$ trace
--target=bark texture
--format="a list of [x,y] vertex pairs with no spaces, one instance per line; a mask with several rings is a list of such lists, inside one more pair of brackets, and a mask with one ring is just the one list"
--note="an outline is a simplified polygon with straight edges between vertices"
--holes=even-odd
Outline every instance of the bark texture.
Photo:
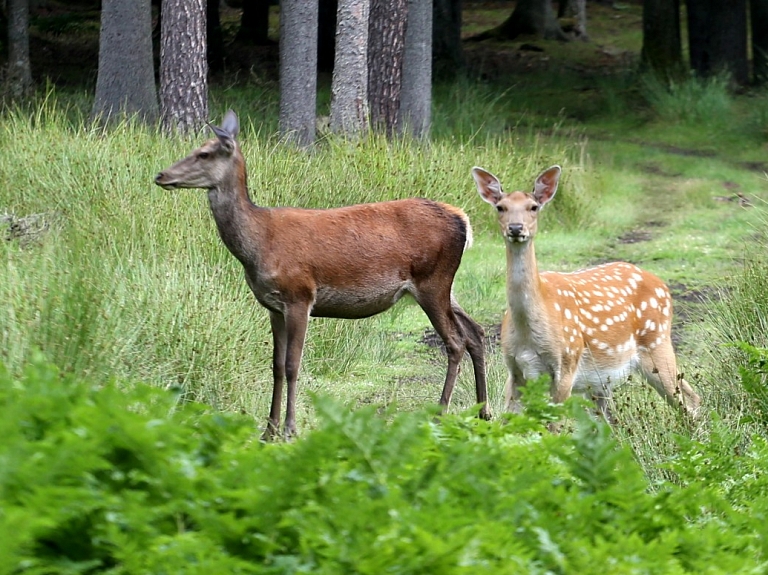
[[389,138],[397,133],[402,83],[402,73],[407,15],[408,0],[372,0],[369,26],[368,83],[371,123],[373,128],[384,132]]
[[680,27],[680,11],[679,0],[644,0],[643,7],[643,42],[641,54],[641,61],[644,68],[652,71],[661,77],[669,79],[682,74],[684,67],[683,63]]
[[103,0],[102,4],[98,70],[95,100],[91,117],[109,121],[125,115],[131,116],[135,115],[147,122],[156,121],[158,114],[158,105],[154,74],[154,66],[152,57],[151,14],[150,0]]
[[401,102],[399,112],[398,126],[402,135],[407,133],[418,139],[428,137],[431,119],[432,55],[432,27],[433,15],[432,0],[409,0],[408,4],[402,77]]
[[335,60],[331,91],[330,128],[332,132],[349,136],[358,136],[368,129],[368,25],[370,6],[370,0],[339,0],[338,4]]
[[465,63],[461,36],[462,14],[462,0],[434,0],[433,9],[433,24],[432,47],[433,73],[436,77],[452,79],[465,67]]
[[302,147],[310,146],[315,140],[315,122],[316,110],[318,7],[318,0],[282,0],[280,19],[280,97],[279,130],[285,139]]
[[189,133],[199,131],[208,119],[208,98],[206,40],[206,13],[205,0],[162,0],[161,46],[160,53],[160,89],[161,123],[164,130],[171,132]]
[[29,0],[8,0],[7,6],[8,12],[8,57],[5,82],[5,93],[12,99],[22,99],[30,95],[33,86],[32,82],[29,43]]
[[734,81],[740,84],[746,84],[748,80],[747,41],[747,19],[746,0],[687,0],[690,56],[691,67],[703,77],[724,72],[730,73]]

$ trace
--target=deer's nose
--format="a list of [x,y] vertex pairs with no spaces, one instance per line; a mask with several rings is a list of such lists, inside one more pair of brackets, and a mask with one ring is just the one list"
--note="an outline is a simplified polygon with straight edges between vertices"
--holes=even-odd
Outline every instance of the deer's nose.
[[523,231],[523,224],[517,223],[510,223],[508,226],[508,234],[511,236],[516,237],[521,235]]

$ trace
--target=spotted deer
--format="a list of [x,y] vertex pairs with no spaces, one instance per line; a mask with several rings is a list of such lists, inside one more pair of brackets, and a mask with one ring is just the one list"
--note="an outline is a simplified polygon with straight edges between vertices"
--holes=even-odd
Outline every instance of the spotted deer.
[[495,208],[506,246],[507,264],[507,305],[501,329],[501,343],[508,374],[505,393],[507,410],[520,410],[520,388],[526,381],[545,374],[551,378],[552,399],[561,403],[574,391],[592,396],[603,415],[610,420],[608,405],[614,385],[626,381],[632,372],[639,372],[667,402],[695,417],[700,404],[699,396],[678,373],[671,338],[672,302],[668,288],[658,277],[629,263],[622,262],[610,263],[570,273],[538,272],[534,246],[539,211],[556,195],[561,169],[555,164],[536,177],[532,194],[519,191],[504,194],[500,181],[492,174],[479,167],[473,168],[472,174],[481,198]]
[[407,293],[419,303],[445,344],[449,363],[439,404],[449,406],[461,359],[467,351],[473,363],[477,402],[482,405],[479,416],[488,419],[484,348],[484,331],[456,302],[451,288],[465,249],[472,244],[472,230],[467,215],[457,207],[424,199],[407,199],[329,209],[272,208],[253,205],[249,195],[245,162],[238,143],[239,121],[231,110],[225,115],[221,127],[210,125],[215,137],[155,177],[155,183],[166,189],[207,188],[210,207],[222,242],[244,267],[246,281],[258,302],[268,310],[273,338],[273,397],[264,439],[271,438],[279,432],[283,386],[287,379],[287,402],[284,432],[286,438],[296,434],[295,411],[297,380],[309,316],[356,319],[371,316],[387,310]]

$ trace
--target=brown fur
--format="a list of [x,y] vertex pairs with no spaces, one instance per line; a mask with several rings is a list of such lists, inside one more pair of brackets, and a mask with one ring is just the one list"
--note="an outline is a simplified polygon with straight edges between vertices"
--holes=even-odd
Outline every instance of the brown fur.
[[244,267],[246,280],[258,301],[269,311],[274,344],[273,359],[273,397],[266,437],[272,437],[279,429],[283,381],[288,385],[285,436],[295,435],[295,409],[296,383],[309,316],[356,319],[371,316],[390,308],[403,294],[410,293],[424,310],[448,349],[448,368],[440,402],[445,407],[449,405],[460,361],[467,350],[474,365],[477,401],[483,405],[480,415],[488,419],[483,340],[483,330],[452,299],[452,284],[464,250],[472,240],[468,217],[458,208],[424,199],[408,199],[322,210],[257,207],[248,196],[245,163],[236,139],[239,128],[236,116],[230,110],[221,127],[211,126],[217,136],[157,176],[154,182],[166,188],[206,188],[214,218],[222,241]]

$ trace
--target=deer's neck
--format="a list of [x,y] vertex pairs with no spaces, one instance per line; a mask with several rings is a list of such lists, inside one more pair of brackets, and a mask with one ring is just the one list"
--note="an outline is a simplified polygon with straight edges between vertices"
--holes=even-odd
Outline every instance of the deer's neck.
[[218,187],[209,189],[208,196],[210,206],[220,237],[230,252],[244,264],[252,265],[259,262],[258,251],[263,226],[258,220],[266,214],[268,210],[254,205],[250,199],[247,187],[247,177],[244,160],[241,156],[236,159],[234,167]]
[[507,243],[507,303],[517,330],[529,330],[532,326],[543,325],[543,316],[545,315],[544,296],[537,265],[533,240],[522,243]]

